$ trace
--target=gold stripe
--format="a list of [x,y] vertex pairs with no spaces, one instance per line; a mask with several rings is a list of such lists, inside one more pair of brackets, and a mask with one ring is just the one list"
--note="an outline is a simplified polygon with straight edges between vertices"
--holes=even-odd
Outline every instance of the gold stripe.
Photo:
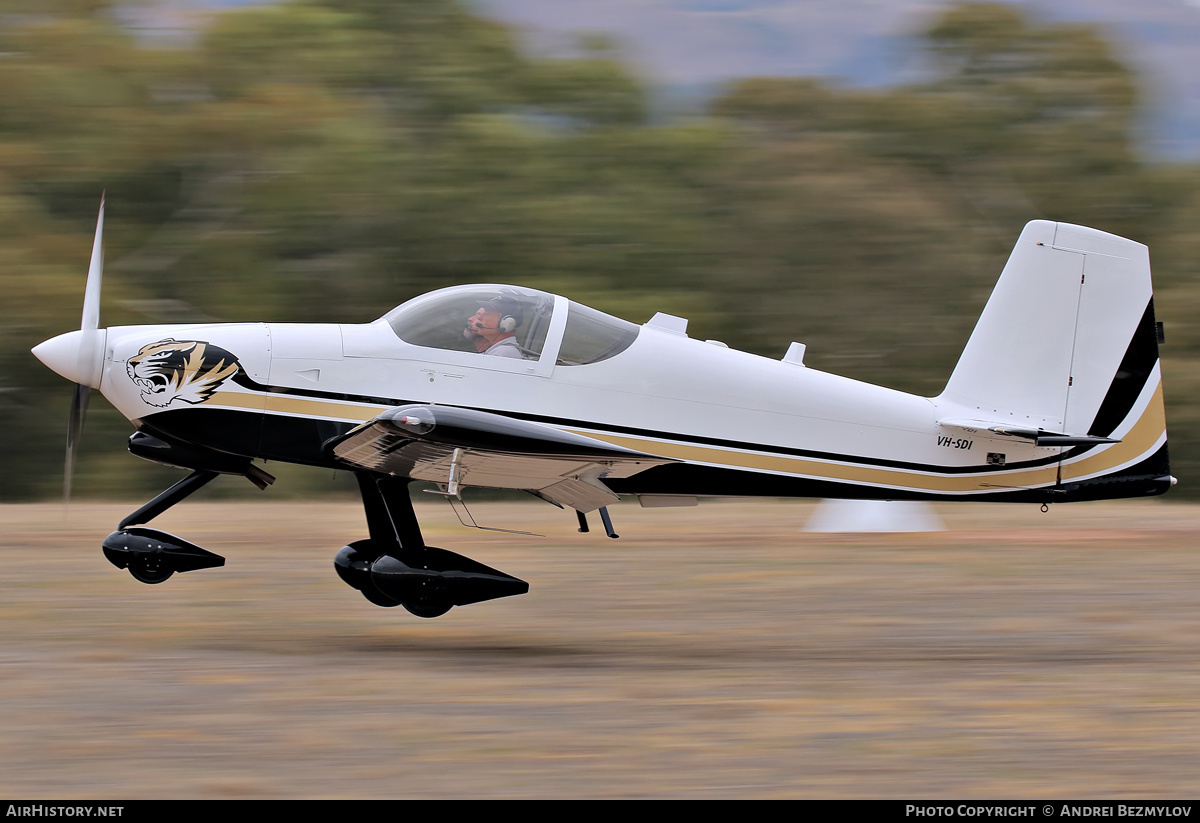
[[[934,492],[992,492],[1052,485],[1057,481],[1057,465],[982,474],[972,476],[927,474],[903,470],[825,462],[807,458],[739,453],[720,448],[653,441],[639,438],[576,430],[578,434],[639,451],[692,462],[700,462],[742,468],[810,476],[815,478]],[[1087,458],[1063,466],[1064,480],[1102,474],[1147,453],[1166,429],[1160,382],[1139,421],[1121,442]]]
[[229,407],[250,409],[256,411],[262,411],[264,402],[262,394],[252,393],[218,391],[213,394],[206,405],[217,405]]
[[210,404],[252,410],[314,416],[331,417],[350,421],[363,422],[374,417],[388,406],[369,406],[349,404],[272,393],[264,394],[233,392],[216,392],[210,400]]
[[823,479],[937,492],[996,491],[1001,482],[1007,488],[1015,487],[1013,480],[1020,474],[1020,488],[1043,484],[1053,484],[1057,478],[1057,467],[1053,465],[1019,472],[989,473],[983,476],[920,474],[909,471],[850,464],[828,463],[806,458],[757,454],[737,453],[717,448],[657,442],[590,432],[576,432],[586,436],[639,451],[690,461],[775,472],[802,475]]
[[1165,432],[1166,426],[1162,385],[1160,379],[1140,419],[1129,432],[1122,438],[1122,442],[1109,447],[1102,452],[1088,456],[1076,462],[1063,464],[1063,480],[1100,474],[1145,455],[1150,451]]
[[[800,457],[735,452],[723,448],[647,440],[642,438],[573,429],[567,429],[575,433],[634,450],[681,460],[756,470],[800,475],[829,480],[933,492],[989,492],[1052,485],[1058,480],[1058,465],[974,475],[943,475],[852,464],[841,464]],[[1161,379],[1141,417],[1121,442],[1082,459],[1062,466],[1063,480],[1100,475],[1146,454],[1166,430]],[[388,407],[347,404],[288,395],[233,392],[215,392],[210,404],[251,410],[336,418],[356,422],[366,422]]]

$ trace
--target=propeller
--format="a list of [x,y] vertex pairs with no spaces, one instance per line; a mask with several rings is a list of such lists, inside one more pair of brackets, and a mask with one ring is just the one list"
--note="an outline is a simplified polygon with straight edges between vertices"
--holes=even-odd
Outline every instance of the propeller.
[[97,355],[103,356],[103,335],[98,328],[103,261],[104,193],[101,200],[85,289],[80,329],[83,333],[79,345],[77,374],[86,377],[75,384],[70,413],[64,471],[64,500],[69,501],[78,446],[89,401],[93,381],[87,378],[95,377],[95,384],[99,383]]
[[80,330],[57,336],[38,345],[31,351],[48,367],[75,383],[69,421],[64,472],[64,499],[69,501],[78,446],[92,387],[98,389],[102,372],[104,347],[106,332],[99,328],[99,315],[103,257],[103,244],[104,200],[102,196],[85,291]]

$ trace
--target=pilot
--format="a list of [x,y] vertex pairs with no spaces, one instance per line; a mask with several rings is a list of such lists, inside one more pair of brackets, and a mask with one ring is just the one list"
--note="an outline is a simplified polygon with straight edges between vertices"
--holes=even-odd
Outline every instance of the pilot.
[[468,319],[464,331],[464,336],[473,342],[478,352],[489,355],[518,359],[525,359],[513,332],[524,322],[520,302],[503,294],[489,300],[480,302],[477,312]]

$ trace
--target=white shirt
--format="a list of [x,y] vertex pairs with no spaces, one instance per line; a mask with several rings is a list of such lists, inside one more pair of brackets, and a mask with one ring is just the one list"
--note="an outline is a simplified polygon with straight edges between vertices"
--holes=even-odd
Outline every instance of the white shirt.
[[514,337],[507,337],[496,342],[483,352],[484,354],[518,359],[525,359],[517,342]]

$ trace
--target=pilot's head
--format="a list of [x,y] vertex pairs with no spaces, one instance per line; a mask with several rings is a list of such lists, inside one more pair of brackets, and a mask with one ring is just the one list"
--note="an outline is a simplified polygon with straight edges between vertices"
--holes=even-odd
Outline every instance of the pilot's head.
[[463,336],[473,340],[481,352],[501,339],[514,336],[515,331],[523,321],[520,302],[502,294],[485,301],[480,301],[476,313],[468,318]]

